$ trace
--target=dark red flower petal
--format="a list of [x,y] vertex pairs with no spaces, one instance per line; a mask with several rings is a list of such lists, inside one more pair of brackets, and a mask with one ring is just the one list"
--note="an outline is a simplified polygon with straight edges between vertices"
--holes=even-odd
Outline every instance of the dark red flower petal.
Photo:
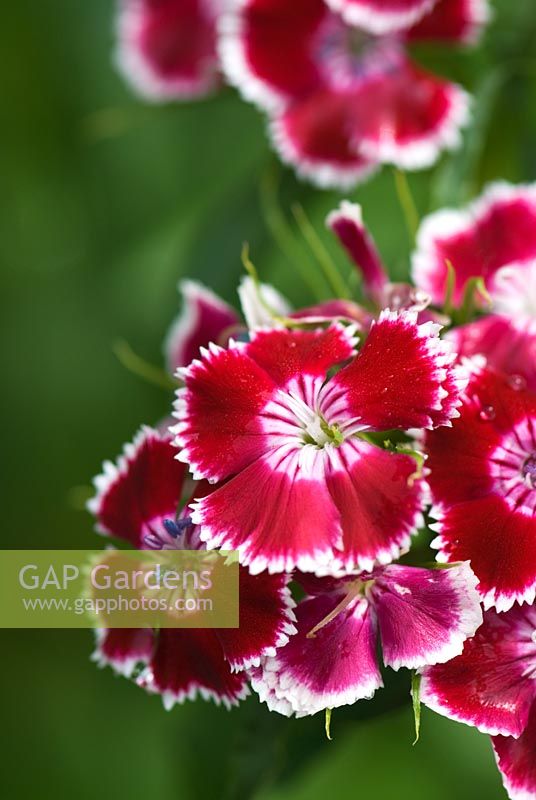
[[413,277],[415,284],[428,293],[436,303],[443,304],[446,294],[448,263],[452,265],[455,275],[453,299],[456,304],[461,303],[466,283],[471,277],[480,276],[490,285],[498,270],[510,264],[525,264],[536,259],[536,186],[514,186],[502,183],[490,186],[482,196],[465,211],[451,210],[438,211],[424,220],[418,233],[417,249],[413,258]]
[[379,70],[366,77],[354,91],[352,99],[350,143],[349,147],[367,159],[385,163],[392,163],[404,169],[419,169],[427,167],[435,162],[441,150],[456,148],[460,142],[460,130],[468,121],[469,96],[457,85],[439,79],[423,70],[401,55],[390,69]]
[[325,329],[311,330],[265,330],[254,333],[251,341],[244,350],[272,379],[280,387],[286,387],[291,381],[305,377],[325,379],[329,369],[338,364],[351,358],[354,354],[352,332],[337,323],[334,323]]
[[328,12],[323,0],[294,0],[290,3],[286,0],[242,0],[224,18],[222,26],[221,51],[224,68],[228,79],[239,88],[245,97],[265,107],[271,108],[317,88],[321,77],[314,55],[314,44],[317,33]]
[[162,629],[158,633],[153,657],[146,671],[140,676],[138,683],[149,691],[161,694],[164,704],[168,708],[187,699],[193,700],[199,695],[204,699],[211,699],[228,707],[238,704],[249,692],[245,673],[232,672],[230,664],[226,661],[222,647],[215,631],[207,629]]
[[493,609],[484,614],[484,622],[474,637],[466,642],[462,654],[447,663],[430,667],[424,670],[420,692],[421,700],[435,711],[456,720],[475,726],[483,732],[518,737],[526,727],[531,706],[536,696],[536,685],[532,673],[536,652],[533,636],[536,620],[534,608],[521,607],[513,609],[504,614],[497,614]]
[[103,629],[97,631],[97,645],[92,657],[100,666],[109,665],[118,673],[130,677],[134,669],[140,664],[146,664],[150,661],[154,646],[154,634],[152,629]]
[[251,575],[246,568],[240,566],[240,623],[238,629],[219,629],[217,633],[227,660],[233,669],[243,669],[260,664],[260,657],[275,656],[277,648],[285,645],[290,637],[296,630],[294,625],[295,619],[293,611],[294,603],[287,585],[289,578],[285,575],[271,575],[265,572],[258,575]]
[[352,121],[357,99],[354,92],[335,91],[330,89],[318,89],[295,102],[273,119],[271,129],[275,147],[283,161],[296,169],[298,174],[322,187],[350,188],[370,175],[375,167],[375,161],[360,154],[350,141],[353,131]]
[[364,345],[353,362],[338,373],[326,386],[321,401],[323,414],[329,419],[335,414],[340,418],[378,430],[420,428],[448,424],[456,414],[461,377],[451,366],[454,356],[446,343],[438,338],[439,325],[429,322],[418,326],[416,312],[384,312],[372,327]]
[[471,357],[482,354],[491,368],[510,376],[511,384],[520,387],[524,386],[536,393],[536,333],[530,325],[518,325],[517,320],[497,315],[489,315],[471,323],[453,328],[448,335],[460,357]]
[[215,14],[210,0],[121,0],[118,23],[118,43],[117,60],[122,73],[139,93],[151,100],[183,99],[202,96],[212,91],[218,84],[218,61],[216,51]]
[[471,44],[476,41],[484,26],[488,22],[490,15],[488,0],[440,0],[434,6],[431,11],[424,16],[411,28],[405,32],[406,38],[411,41],[439,41],[437,42]]
[[504,785],[511,800],[534,800],[536,796],[536,702],[533,702],[528,724],[519,738],[515,739],[511,737],[499,736],[493,737],[492,741],[497,760],[498,766],[502,774]]
[[194,281],[187,280],[180,283],[179,288],[183,301],[182,311],[172,325],[167,335],[164,347],[168,369],[173,375],[180,368],[189,365],[193,359],[199,357],[201,347],[207,347],[209,343],[224,344],[222,336],[233,331],[239,323],[239,316],[230,306],[201,284]]
[[185,472],[185,467],[176,460],[174,450],[169,437],[148,427],[143,427],[132,443],[125,446],[123,454],[115,464],[105,461],[103,474],[94,479],[98,494],[88,503],[88,508],[96,516],[99,532],[129,541],[135,548],[143,548],[145,536],[151,533],[151,529],[159,529],[163,519],[174,518],[180,501]]
[[276,384],[262,368],[240,348],[224,350],[211,344],[209,351],[203,351],[201,361],[195,360],[185,372],[186,388],[177,392],[176,411],[180,421],[173,430],[176,434],[175,444],[180,450],[178,457],[191,465],[195,478],[206,478],[214,482],[221,480],[243,469],[266,451],[266,443],[260,413],[276,390]]

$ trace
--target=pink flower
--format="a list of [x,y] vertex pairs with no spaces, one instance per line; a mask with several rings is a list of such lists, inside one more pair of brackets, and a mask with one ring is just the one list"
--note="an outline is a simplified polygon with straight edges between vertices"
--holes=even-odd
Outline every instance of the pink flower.
[[202,97],[214,91],[219,85],[219,65],[216,49],[216,35],[217,3],[212,0],[119,0],[117,62],[121,72],[138,93],[150,100],[161,101]]
[[226,350],[212,345],[182,373],[186,386],[177,393],[175,435],[180,458],[191,466],[195,478],[226,483],[193,504],[193,517],[208,548],[223,547],[239,550],[242,562],[253,572],[299,570],[316,573],[372,568],[376,561],[388,563],[407,547],[423,506],[421,478],[415,476],[416,464],[410,456],[381,448],[367,440],[369,432],[448,425],[456,414],[461,376],[451,365],[454,356],[438,337],[439,326],[431,322],[418,325],[416,312],[384,312],[373,325],[358,355],[354,358],[353,330],[335,322],[323,330],[258,330],[248,343],[234,343]]
[[491,734],[494,750],[507,792],[512,800],[534,800],[536,796],[536,607],[515,607],[503,615],[489,609],[484,616],[484,623],[473,639],[467,641],[462,654],[448,663],[427,668],[424,672],[421,685],[421,700],[437,712],[451,718],[477,727],[480,731]]
[[433,302],[442,305],[446,297],[448,264],[452,265],[455,279],[453,297],[454,306],[461,305],[467,282],[473,278],[482,278],[492,301],[492,314],[454,329],[448,334],[461,356],[485,355],[490,365],[508,374],[521,376],[532,390],[536,390],[536,186],[513,186],[501,183],[489,187],[483,195],[465,211],[445,210],[434,213],[423,222],[413,263],[413,276],[415,283],[432,297]]
[[[259,663],[261,656],[275,654],[275,648],[284,644],[294,631],[292,605],[285,576],[253,575],[240,568],[240,627],[236,629],[161,629],[157,634],[153,630],[114,629],[99,631],[95,659],[101,664],[108,664],[121,674],[131,676],[136,668],[142,668],[137,680],[147,691],[161,693],[166,707],[200,695],[228,706],[235,705],[248,694],[246,668]],[[203,549],[198,530],[191,522],[187,509],[177,516],[185,484],[185,467],[177,461],[169,438],[145,426],[115,465],[106,461],[103,474],[95,479],[97,494],[88,506],[97,519],[99,532],[124,540],[137,549]],[[203,487],[198,485],[196,492],[203,492]]]
[[452,148],[459,144],[459,130],[468,120],[468,97],[461,88],[427,73],[409,58],[406,44],[423,39],[454,45],[474,40],[487,17],[487,0],[292,0],[237,0],[231,12],[222,18],[221,56],[227,77],[245,96],[268,111],[273,142],[282,159],[293,166],[300,175],[322,186],[349,187],[368,175],[379,163],[393,163],[403,168],[416,169],[432,165],[442,148]]
[[271,709],[286,715],[307,716],[326,708],[333,708],[371,697],[383,684],[378,661],[378,644],[381,640],[384,664],[396,670],[402,667],[417,668],[446,661],[462,652],[464,641],[473,635],[483,621],[474,575],[465,563],[449,569],[432,570],[395,565],[378,568],[371,573],[341,580],[301,578],[308,596],[296,608],[298,632],[272,657],[262,658],[260,667],[251,670],[253,688]]
[[432,545],[438,549],[440,560],[451,562],[467,559],[479,580],[479,589],[486,608],[494,606],[500,611],[508,610],[515,602],[534,602],[536,591],[536,394],[525,390],[516,379],[508,379],[492,371],[475,366],[463,398],[459,417],[448,431],[444,429],[426,433],[425,448],[428,454],[429,483],[435,505],[431,513],[439,520],[434,527],[439,535]]

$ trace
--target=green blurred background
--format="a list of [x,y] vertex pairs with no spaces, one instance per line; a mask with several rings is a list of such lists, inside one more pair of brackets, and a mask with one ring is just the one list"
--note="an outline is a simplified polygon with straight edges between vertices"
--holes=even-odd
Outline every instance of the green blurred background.
[[[104,458],[115,456],[141,423],[155,421],[168,412],[170,396],[126,371],[113,352],[113,343],[122,338],[151,363],[161,364],[161,340],[178,306],[176,283],[181,276],[195,276],[232,302],[240,270],[240,248],[246,238],[263,279],[275,282],[297,305],[313,300],[294,263],[316,274],[318,267],[291,221],[290,204],[300,201],[344,270],[350,270],[322,228],[324,215],[341,199],[336,194],[315,192],[278,167],[266,144],[262,116],[228,89],[209,101],[188,105],[150,106],[136,101],[115,72],[111,63],[113,4],[108,0],[21,0],[3,3],[0,42],[2,214],[0,220],[2,356],[3,548],[101,546],[81,505],[84,489]],[[202,702],[164,711],[159,700],[90,663],[92,634],[79,631],[2,631],[2,705],[4,741],[0,750],[1,797],[104,798],[306,800],[364,797],[421,800],[504,796],[486,736],[423,711],[422,740],[414,747],[407,674],[394,679],[378,699],[333,714],[334,742],[325,741],[322,718],[290,722],[249,701],[232,714]],[[468,200],[490,179],[528,180],[536,178],[536,12],[533,0],[495,0],[495,19],[480,48],[472,53],[419,51],[418,58],[473,90],[477,120],[458,155],[444,158],[433,171],[409,177],[420,215],[437,206]],[[392,174],[388,169],[354,193],[395,277],[406,275],[411,245],[397,201]],[[291,227],[278,232],[284,248],[270,229],[280,212]]]

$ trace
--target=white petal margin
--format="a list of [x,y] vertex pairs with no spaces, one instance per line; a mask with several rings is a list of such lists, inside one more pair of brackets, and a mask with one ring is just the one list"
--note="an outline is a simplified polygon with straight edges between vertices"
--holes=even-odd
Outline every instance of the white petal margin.
[[91,656],[91,660],[96,663],[99,668],[111,667],[116,674],[130,678],[136,667],[141,664],[147,664],[149,658],[144,658],[140,656],[130,657],[122,659],[111,659],[105,655],[101,647],[103,641],[107,633],[107,629],[95,629],[95,634],[96,646]]
[[290,303],[272,286],[264,283],[259,285],[249,276],[244,276],[239,284],[238,293],[244,318],[248,329],[252,330],[260,328],[283,327],[273,317],[286,317],[293,311]]
[[456,84],[452,84],[447,89],[449,97],[449,110],[437,128],[427,135],[418,137],[413,142],[406,144],[401,144],[395,141],[390,130],[386,128],[381,139],[377,141],[370,139],[358,139],[355,144],[358,150],[364,157],[384,163],[390,163],[402,169],[409,170],[420,170],[431,166],[436,162],[442,150],[455,150],[461,146],[461,129],[467,126],[471,118],[471,97],[466,91]]
[[357,166],[344,166],[322,160],[316,160],[306,157],[287,134],[281,117],[277,116],[269,122],[269,134],[275,149],[284,163],[294,169],[298,177],[313,184],[322,189],[339,189],[344,191],[352,189],[357,185],[369,179],[378,169],[377,163],[364,163]]
[[407,29],[417,22],[434,8],[438,0],[423,0],[418,7],[404,11],[397,11],[393,10],[379,11],[376,2],[372,4],[366,0],[326,0],[327,4],[334,11],[341,14],[344,20],[350,25],[362,28],[376,35],[384,35],[396,31]]
[[287,574],[285,584],[282,588],[280,594],[284,604],[285,610],[273,645],[263,649],[259,656],[241,661],[235,661],[227,657],[226,659],[230,665],[233,672],[238,672],[257,667],[261,664],[262,659],[276,656],[277,650],[287,644],[291,636],[297,633],[296,622],[296,617],[294,611],[296,604],[292,596],[289,586],[291,576]]
[[161,694],[164,708],[169,711],[177,704],[181,705],[186,701],[194,701],[199,697],[206,701],[212,700],[218,706],[222,705],[228,710],[237,705],[251,694],[249,687],[246,683],[236,697],[231,700],[227,697],[218,695],[215,691],[207,689],[199,685],[194,681],[190,683],[188,689],[177,693],[167,690],[163,692],[154,685],[153,679],[152,669],[148,666],[135,682],[150,694]]
[[138,0],[120,0],[116,24],[117,45],[114,55],[114,63],[123,77],[144,100],[156,103],[179,99],[184,100],[191,100],[203,97],[215,90],[218,82],[216,63],[212,69],[208,69],[203,77],[192,79],[183,78],[165,79],[157,74],[140,51],[138,39],[147,12],[143,8],[143,4]]
[[[95,496],[86,502],[86,509],[98,519],[103,499],[113,485],[128,474],[131,464],[136,458],[138,453],[147,441],[162,438],[156,431],[147,425],[143,425],[134,438],[132,442],[126,443],[123,447],[123,451],[115,463],[108,460],[103,462],[102,473],[92,480],[96,490]],[[97,522],[94,528],[98,533],[109,536],[112,532]]]
[[248,63],[245,48],[245,36],[243,16],[246,8],[250,4],[250,0],[235,0],[231,10],[221,16],[218,25],[219,40],[218,51],[223,70],[227,80],[239,90],[243,98],[270,112],[281,111],[289,100],[284,93],[279,91],[255,74]]

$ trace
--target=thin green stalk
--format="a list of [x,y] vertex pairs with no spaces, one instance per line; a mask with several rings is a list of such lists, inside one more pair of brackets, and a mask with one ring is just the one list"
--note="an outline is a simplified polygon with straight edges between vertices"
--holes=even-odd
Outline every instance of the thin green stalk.
[[117,340],[112,347],[114,353],[122,365],[133,374],[154,385],[167,390],[173,390],[177,388],[177,382],[162,369],[148,362],[133,351],[129,344],[124,340]]
[[299,245],[281,209],[278,201],[276,180],[272,171],[267,171],[261,179],[260,192],[261,207],[266,226],[280,249],[299,274],[302,280],[309,288],[314,298],[318,301],[325,299],[325,289],[323,281],[319,280],[315,272],[310,269],[304,257],[298,253]]
[[340,298],[350,299],[351,295],[347,286],[332,258],[307,216],[302,206],[296,203],[292,208],[293,213],[301,232],[323,271],[326,279],[335,295]]
[[395,186],[399,202],[402,209],[411,244],[413,247],[420,221],[418,212],[414,201],[406,174],[402,171],[395,168],[393,172],[395,182]]

